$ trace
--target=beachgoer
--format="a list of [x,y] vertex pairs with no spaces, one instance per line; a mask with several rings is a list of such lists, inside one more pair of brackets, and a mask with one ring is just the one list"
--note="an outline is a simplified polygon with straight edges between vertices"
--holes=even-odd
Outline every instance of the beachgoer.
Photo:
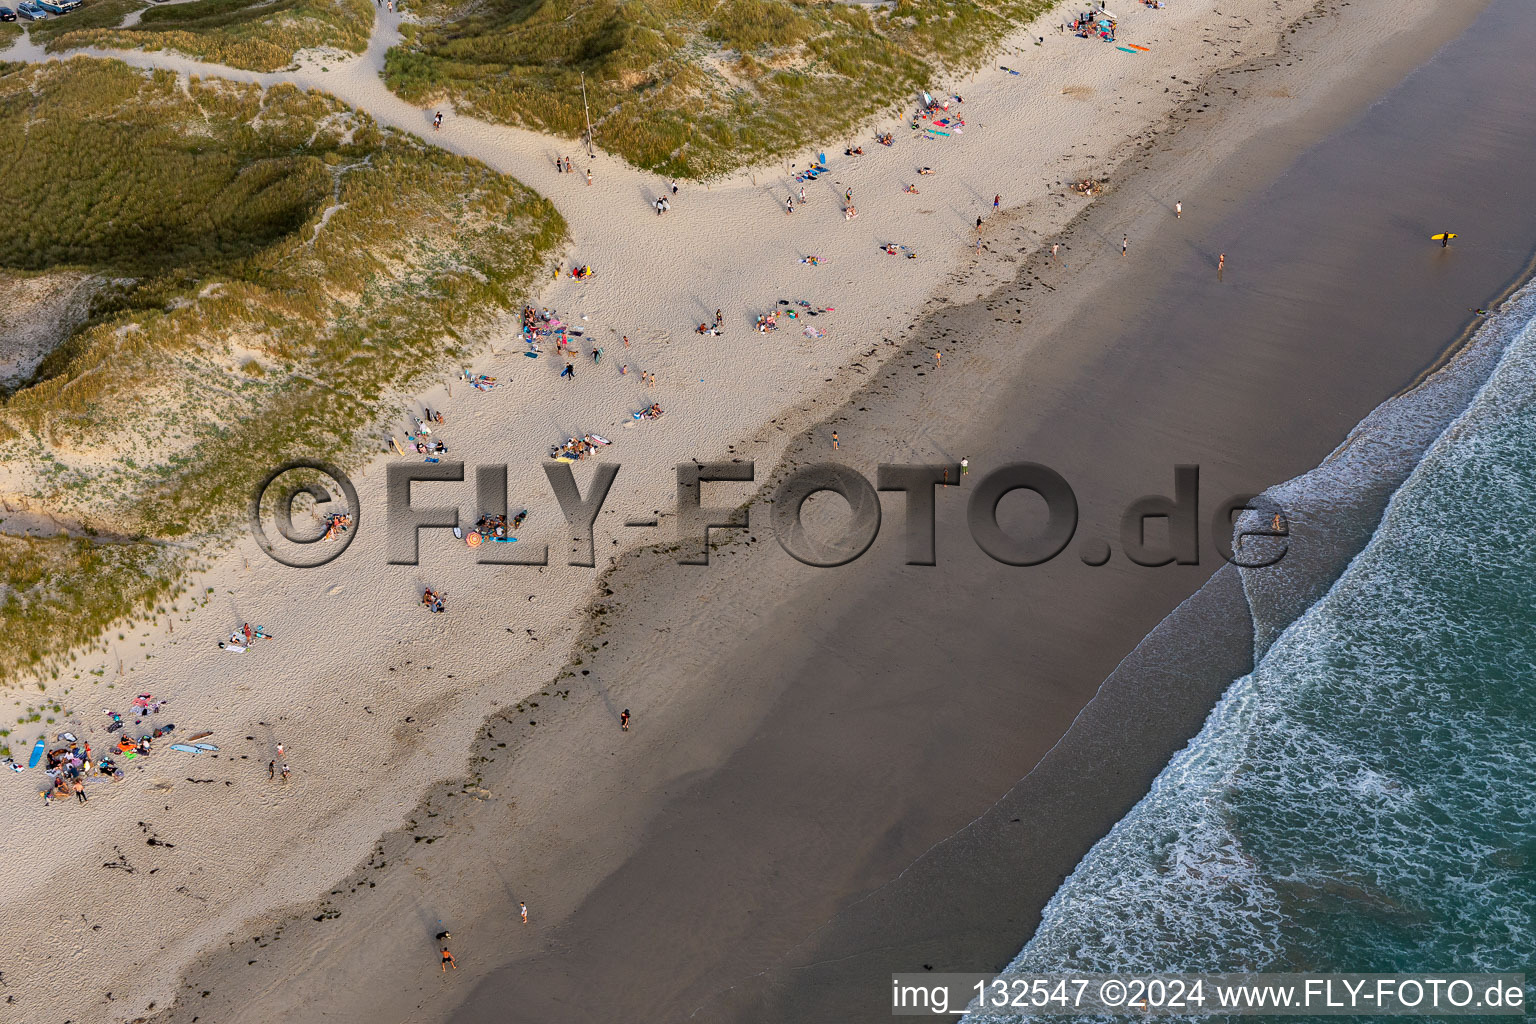
[[453,955],[446,946],[443,946],[441,953],[442,972],[444,972],[450,967],[456,970],[456,963]]
[[568,378],[574,381],[574,371],[573,364],[567,363],[565,367],[559,375],[563,378]]
[[443,121],[443,115],[440,111],[435,114],[433,123],[434,131],[439,130]]
[[83,783],[77,778],[73,783],[73,791],[78,803],[85,803],[87,800]]
[[960,463],[961,476],[968,474],[968,457],[963,457]]
[[996,194],[994,197],[993,206],[994,211],[998,210],[1000,206],[1000,194]]
[[1176,219],[1181,218],[1182,214],[1182,201],[1176,201],[1174,209],[1175,211]]
[[670,184],[671,192],[673,195],[677,195],[679,191],[679,186],[677,180],[673,179]]
[[283,763],[280,769],[281,776],[284,781],[288,780],[290,773],[290,769],[287,763]]
[[1122,256],[1126,255],[1128,248],[1128,236],[1123,236],[1121,250]]
[[276,761],[269,761],[268,774],[269,772],[269,781],[275,779],[276,769]]
[[840,446],[838,433],[835,431],[832,432],[832,446],[834,450],[839,450]]
[[589,168],[586,174],[587,185],[591,186],[593,182],[593,176],[591,168]]
[[569,157],[566,157],[564,162],[565,164],[565,173],[573,173],[572,163]]
[[934,351],[936,366],[941,366],[942,352],[937,350]]
[[528,910],[525,902],[520,902],[520,911],[523,923],[528,924]]
[[1218,265],[1218,278],[1220,279],[1224,270],[1225,258],[1225,254],[1221,253],[1219,256]]
[[630,342],[627,335],[621,336],[622,340],[625,347],[630,347]]
[[595,365],[600,365],[604,349],[600,347],[593,350],[592,357]]
[[1051,250],[1051,255],[1054,259],[1058,254],[1060,243],[1053,243]]
[[621,730],[628,731],[629,728],[630,712],[626,707],[621,714]]
[[794,199],[792,194],[786,198],[786,214],[788,215],[793,213],[794,207]]

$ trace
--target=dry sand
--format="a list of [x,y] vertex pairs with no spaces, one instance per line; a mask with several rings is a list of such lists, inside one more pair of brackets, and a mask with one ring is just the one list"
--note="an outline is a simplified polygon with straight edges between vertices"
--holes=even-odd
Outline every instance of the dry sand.
[[[546,948],[553,926],[575,914],[647,834],[664,800],[747,742],[779,694],[771,688],[693,687],[709,667],[707,646],[657,637],[633,655],[639,676],[612,671],[559,680],[597,577],[592,569],[480,567],[447,535],[425,538],[419,568],[384,565],[379,463],[358,481],[367,518],[358,541],[339,562],[303,573],[273,565],[246,540],[196,580],[174,616],[122,634],[97,683],[73,682],[74,730],[102,745],[100,706],[121,706],[140,688],[165,696],[181,728],[214,728],[219,758],[160,752],[118,785],[95,784],[91,806],[43,809],[27,773],[7,790],[16,835],[29,837],[4,866],[2,941],[28,956],[10,961],[3,976],[20,1020],[127,1019],[184,995],[174,1019],[309,1020],[324,1012],[339,1019],[436,1019],[502,962],[543,949],[553,972],[569,946]],[[381,119],[514,174],[553,197],[572,226],[571,259],[598,267],[594,282],[553,282],[542,296],[608,349],[602,368],[580,363],[576,384],[557,382],[551,359],[523,360],[509,330],[475,366],[508,384],[488,396],[443,388],[419,397],[449,418],[439,434],[469,461],[509,461],[512,498],[536,509],[527,539],[562,545],[538,462],[549,443],[588,429],[610,434],[622,470],[597,533],[600,559],[636,541],[622,522],[671,504],[673,463],[748,451],[764,477],[794,435],[862,383],[908,325],[938,303],[966,303],[990,291],[1082,208],[1057,183],[1104,171],[1129,154],[1217,67],[1271,50],[1283,26],[1311,9],[1286,2],[1239,17],[1208,3],[1123,11],[1122,38],[1153,47],[1139,56],[1045,31],[1046,45],[1004,59],[1025,75],[987,71],[957,86],[970,127],[962,140],[873,146],[857,164],[829,154],[835,172],[810,188],[811,205],[786,218],[784,174],[760,170],[711,187],[687,185],[665,218],[647,204],[666,183],[599,157],[595,185],[552,173],[552,158],[577,146],[449,116],[445,130],[383,90],[375,71],[395,33],[383,25],[363,58],[281,76],[244,75],[155,54],[126,55],[133,64],[327,89]],[[1279,154],[1316,134],[1285,135],[1347,78],[1357,100],[1391,79],[1391,62],[1351,76],[1344,58],[1376,47],[1418,57],[1459,15],[1425,28],[1430,6],[1371,3],[1312,30],[1322,60],[1287,58],[1266,90],[1220,106],[1221,131],[1173,137],[1186,182],[1226,157],[1240,139],[1268,130]],[[754,932],[740,923],[755,898],[735,903],[703,884],[694,899],[721,902],[719,927],[692,940],[722,955],[689,984],[665,984],[617,1004],[638,1015],[665,1016],[719,991],[721,972],[753,973],[846,899],[845,878],[814,886],[796,877],[794,911]],[[800,641],[773,609],[710,609],[711,593],[738,585],[727,567],[698,572],[683,620],[699,636],[734,631],[771,652]],[[446,992],[431,964],[434,925],[528,899],[537,927],[512,939],[459,928],[463,966]],[[784,297],[833,306],[824,340],[752,333],[749,320]],[[1073,238],[1073,256],[1113,252],[1121,229],[1143,236],[1138,216],[1166,218],[1172,192],[1127,196],[1122,220]],[[1025,354],[999,339],[968,358],[978,404],[1011,381]],[[466,746],[496,709],[471,759],[516,756],[516,785],[466,787]],[[932,431],[970,416],[908,378],[904,410]],[[233,659],[213,643],[239,621],[260,622],[280,638]],[[970,226],[1002,192],[1009,240],[974,254]],[[620,749],[613,713],[642,692],[647,740]],[[874,833],[850,864],[910,854],[906,845]],[[202,951],[235,947],[193,976],[219,981],[184,990],[176,977]],[[472,841],[498,849],[499,891],[485,892]],[[282,741],[296,772],[288,785],[268,784],[263,768]],[[423,583],[447,592],[450,614],[427,617],[413,602]],[[1081,386],[1091,355],[1059,355],[1053,371]],[[441,846],[444,807],[467,800],[477,807]],[[667,418],[623,431],[628,411],[656,399]],[[1126,648],[1107,644],[1082,667],[1102,679]],[[727,336],[699,339],[689,329],[721,306]],[[1060,733],[1083,695],[1064,692],[1046,724]],[[1102,255],[1090,274],[1078,264],[1075,299],[1113,271]],[[1160,616],[1147,604],[1126,621],[1126,636],[1141,636]],[[659,374],[654,392],[617,373],[621,362]],[[934,453],[910,429],[886,454]],[[851,184],[862,216],[844,222],[835,195]],[[887,258],[875,246],[893,240],[919,250],[919,260]],[[652,917],[630,918],[639,939],[652,934]],[[828,261],[815,269],[796,262],[812,252]],[[471,519],[471,483],[456,491]],[[1198,581],[1171,581],[1165,601]],[[684,595],[656,596],[670,611]],[[699,728],[701,701],[715,713]]]

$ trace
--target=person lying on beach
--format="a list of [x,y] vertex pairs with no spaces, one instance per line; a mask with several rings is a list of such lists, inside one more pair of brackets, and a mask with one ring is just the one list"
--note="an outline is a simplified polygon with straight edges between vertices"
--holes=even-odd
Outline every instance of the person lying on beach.
[[919,194],[919,189],[913,184],[906,184],[903,189],[904,193],[913,194]]
[[921,176],[926,175],[930,175],[934,173],[931,167],[924,166],[918,169],[918,174]]

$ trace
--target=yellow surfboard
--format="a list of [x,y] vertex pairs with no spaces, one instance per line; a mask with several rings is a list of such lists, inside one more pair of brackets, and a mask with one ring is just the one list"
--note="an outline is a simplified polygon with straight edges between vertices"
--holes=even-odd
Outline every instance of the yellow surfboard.
[[1455,233],[1440,233],[1430,236],[1432,240],[1441,241],[1452,240],[1459,236]]

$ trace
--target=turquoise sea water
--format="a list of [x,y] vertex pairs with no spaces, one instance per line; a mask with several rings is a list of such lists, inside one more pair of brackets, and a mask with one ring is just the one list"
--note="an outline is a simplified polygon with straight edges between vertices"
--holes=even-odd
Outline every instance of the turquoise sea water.
[[[1013,970],[1526,971],[1536,955],[1536,298],[1528,285],[1478,337],[1498,364],[1467,406],[1437,436],[1393,496],[1370,541],[1322,598],[1290,624],[1260,624],[1262,657],[1253,673],[1234,682],[1195,739],[1169,763],[1145,798],[1092,849],[1046,907],[1040,928],[1013,964]],[[1377,439],[1393,437],[1391,403],[1367,422]],[[1305,477],[1286,486],[1293,490],[1322,485]]]

